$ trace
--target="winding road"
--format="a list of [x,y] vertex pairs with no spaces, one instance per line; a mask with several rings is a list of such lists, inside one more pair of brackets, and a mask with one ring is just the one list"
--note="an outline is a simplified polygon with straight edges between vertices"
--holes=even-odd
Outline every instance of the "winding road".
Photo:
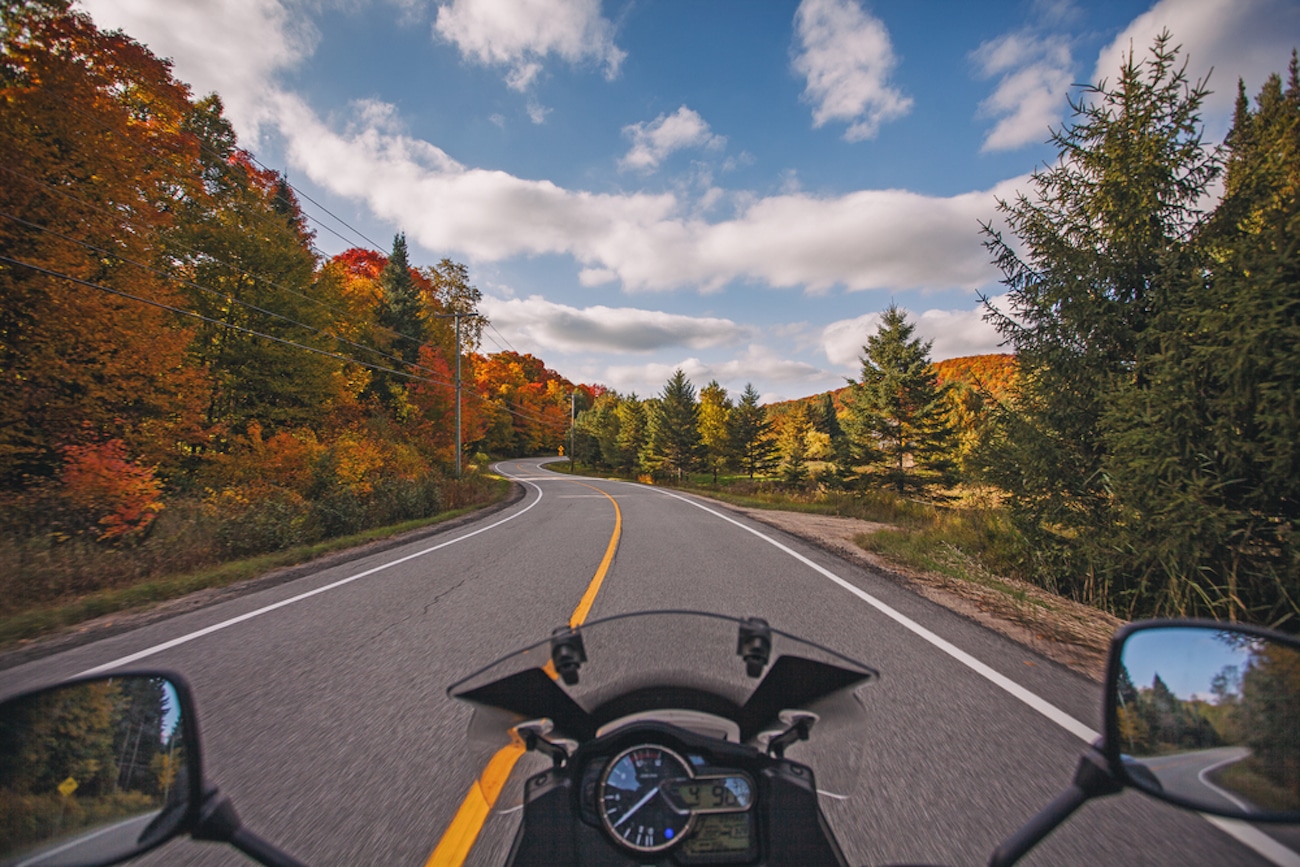
[[[198,698],[208,778],[223,788],[249,826],[310,864],[419,865],[428,861],[478,772],[463,748],[468,709],[445,697],[446,685],[567,622],[639,610],[683,608],[765,618],[773,625],[861,660],[883,673],[864,693],[870,725],[863,783],[854,798],[824,805],[850,863],[983,864],[994,847],[1069,784],[1080,750],[1100,726],[1098,685],[910,592],[898,583],[705,500],[637,484],[548,473],[536,459],[497,466],[526,490],[523,499],[470,523],[314,571],[295,580],[0,671],[0,696],[91,670],[165,668],[184,674]],[[1300,855],[1250,826],[1209,821],[1130,792],[1088,804],[1021,863],[1028,864],[1300,865]],[[234,849],[176,840],[135,864],[248,864]],[[517,813],[489,817],[466,863],[501,863],[518,821]]]

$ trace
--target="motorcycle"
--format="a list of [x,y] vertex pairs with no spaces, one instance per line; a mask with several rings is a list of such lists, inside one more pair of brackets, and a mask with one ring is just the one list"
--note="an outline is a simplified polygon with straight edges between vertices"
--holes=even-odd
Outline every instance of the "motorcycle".
[[[466,741],[476,767],[484,768],[431,863],[461,863],[487,810],[523,810],[508,864],[845,865],[845,859],[821,807],[821,799],[852,797],[867,736],[864,705],[877,670],[753,619],[686,611],[618,615],[554,633],[451,685],[448,694],[474,708]],[[991,854],[994,867],[1012,865],[1088,800],[1131,788],[1184,808],[1254,822],[1300,822],[1300,639],[1262,628],[1189,620],[1136,622],[1121,629],[1112,639],[1104,688],[1104,736],[1081,755],[1072,785]],[[205,780],[195,701],[183,677],[164,671],[136,671],[79,679],[11,698],[0,705],[0,867],[46,864],[108,865],[133,858],[179,835],[229,844],[266,866],[295,867],[301,863],[243,825],[229,800]]]

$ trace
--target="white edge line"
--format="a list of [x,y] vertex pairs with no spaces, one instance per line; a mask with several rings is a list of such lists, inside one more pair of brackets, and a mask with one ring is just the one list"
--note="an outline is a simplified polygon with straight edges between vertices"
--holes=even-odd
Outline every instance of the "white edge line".
[[1246,756],[1238,758],[1226,758],[1201,770],[1198,774],[1198,779],[1202,785],[1231,801],[1244,812],[1248,813],[1255,812],[1252,808],[1231,793],[1218,786],[1206,778],[1206,774],[1220,767],[1243,760]]
[[[1089,744],[1099,738],[1100,734],[1055,706],[866,592],[760,531],[690,498],[657,488],[658,492],[694,506],[760,538],[847,590],[902,626],[949,655],[1052,721]],[[1217,828],[1279,867],[1300,867],[1300,854],[1294,851],[1246,822],[1200,813],[1202,817]]]
[[952,644],[877,598],[760,531],[691,499],[663,490],[665,495],[678,499],[724,520],[762,539],[858,597],[886,616],[968,667],[1033,709],[1089,744],[1100,737],[1099,733],[971,655]]
[[134,816],[76,838],[56,848],[36,854],[14,865],[14,867],[27,867],[38,864],[66,851],[83,845],[92,840],[129,824],[142,822],[146,819],[151,819],[163,811],[159,810],[152,813]]
[[1300,854],[1284,845],[1257,828],[1243,821],[1201,813],[1202,818],[1279,867],[1300,867]]
[[543,495],[541,488],[533,484],[538,494],[538,498],[524,508],[503,519],[468,533],[317,588],[162,643],[80,672],[77,677],[93,675],[136,662],[164,651],[304,600],[447,547],[498,527],[524,514],[541,502]]

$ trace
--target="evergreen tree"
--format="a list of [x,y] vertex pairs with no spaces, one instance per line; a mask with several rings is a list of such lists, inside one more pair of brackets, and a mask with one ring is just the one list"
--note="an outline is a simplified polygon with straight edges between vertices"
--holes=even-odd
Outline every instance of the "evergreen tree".
[[730,438],[733,445],[733,459],[737,467],[753,479],[756,473],[767,473],[775,463],[776,446],[772,434],[772,423],[768,418],[766,409],[759,404],[759,395],[751,383],[747,383],[739,404],[732,411],[729,418]]
[[729,463],[732,452],[732,446],[728,422],[733,405],[725,389],[714,379],[700,392],[699,421],[699,428],[705,466],[711,471],[714,485],[718,482],[718,471]]
[[869,467],[867,474],[893,486],[899,493],[946,477],[952,468],[948,453],[952,433],[947,423],[946,389],[940,387],[929,357],[931,342],[912,337],[916,327],[907,321],[905,312],[892,303],[882,316],[877,333],[869,337],[862,358],[861,381],[852,382],[845,402],[851,418],[851,434],[859,459]]
[[1108,536],[1116,521],[1104,466],[1107,448],[1102,417],[1121,389],[1142,374],[1137,362],[1174,284],[1196,267],[1189,243],[1201,227],[1200,201],[1220,167],[1202,143],[1198,112],[1206,91],[1203,82],[1189,85],[1167,32],[1156,38],[1147,61],[1128,55],[1113,88],[1103,81],[1073,104],[1074,121],[1052,135],[1061,156],[1056,164],[1032,175],[1033,195],[999,203],[999,210],[1019,243],[1013,246],[988,225],[984,230],[1008,291],[1010,310],[998,310],[986,301],[988,317],[1016,352],[1021,374],[1015,399],[995,415],[981,460],[987,478],[1005,490],[1013,519],[1036,557],[1040,580],[1086,601],[1107,603],[1115,576],[1099,573],[1090,544]]
[[[384,366],[410,367],[418,363],[420,348],[429,338],[419,290],[412,276],[404,232],[394,236],[392,252],[379,276],[380,296],[377,313],[377,322],[389,354],[400,359],[402,363],[388,360]],[[401,421],[407,419],[412,411],[406,396],[406,379],[381,371],[373,371],[370,392]]]
[[668,380],[660,397],[648,414],[647,450],[652,467],[674,475],[679,481],[697,465],[701,449],[699,425],[699,408],[694,387],[689,381],[682,370],[678,368]]
[[645,403],[633,392],[619,402],[616,412],[618,424],[618,431],[616,439],[618,457],[615,466],[626,473],[640,469],[640,457],[645,446],[647,431],[647,415]]
[[1273,622],[1300,614],[1300,549],[1295,541],[1300,505],[1300,343],[1300,85],[1294,52],[1287,89],[1276,74],[1265,82],[1252,112],[1242,89],[1227,149],[1225,196],[1198,241],[1209,254],[1175,286],[1163,315],[1155,319],[1133,381],[1124,385],[1104,418],[1107,454],[1103,464],[1116,505],[1123,513],[1108,547],[1126,553],[1111,565],[1112,572],[1133,577],[1124,608],[1144,613],[1195,614]]

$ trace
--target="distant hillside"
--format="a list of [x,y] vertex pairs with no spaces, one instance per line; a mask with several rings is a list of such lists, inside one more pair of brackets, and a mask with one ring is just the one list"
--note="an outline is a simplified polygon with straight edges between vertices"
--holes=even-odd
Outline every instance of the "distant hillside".
[[[1003,398],[1014,381],[1016,366],[1014,354],[996,353],[948,359],[933,363],[941,384],[959,383],[975,390],[988,390],[994,397]],[[767,404],[768,412],[775,417],[781,417],[798,405],[819,400],[824,392],[806,397]],[[849,386],[845,386],[830,392],[837,411],[843,411],[843,397]]]
[[944,360],[934,364],[940,383],[945,384],[951,382],[961,383],[978,390],[986,390],[999,399],[1004,397],[1013,383],[1017,368],[1014,355],[1003,353],[962,357]]

